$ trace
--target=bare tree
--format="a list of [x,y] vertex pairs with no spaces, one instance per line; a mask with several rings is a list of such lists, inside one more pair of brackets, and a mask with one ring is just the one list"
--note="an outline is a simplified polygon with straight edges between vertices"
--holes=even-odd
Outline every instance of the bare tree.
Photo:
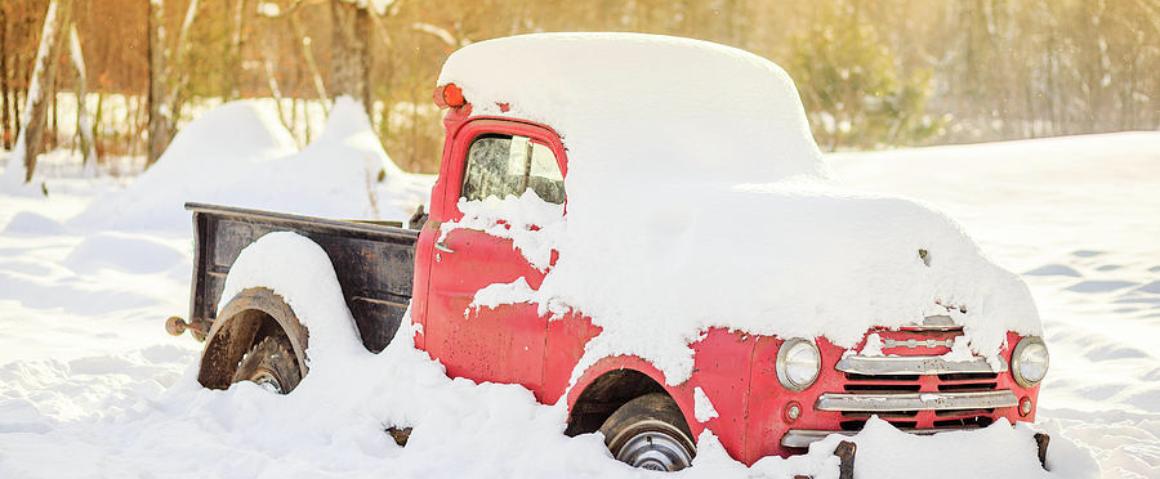
[[[50,0],[46,15],[27,96],[25,110],[27,114],[5,174],[14,179],[18,178],[24,183],[30,182],[35,172],[37,157],[42,153],[46,115],[49,96],[46,92],[54,83],[57,66],[56,60],[71,20],[72,0]],[[21,172],[23,177],[19,178]]]
[[87,106],[87,74],[81,42],[75,24],[71,24],[69,29],[70,41],[70,56],[76,72],[76,79],[77,83],[75,89],[77,105],[77,130],[81,151],[83,156],[84,170],[91,176],[95,174],[96,162],[95,144],[93,136],[93,126],[92,119]]
[[297,15],[300,8],[306,3],[302,0],[293,0],[289,6],[284,11],[278,8],[273,4],[261,4],[259,10],[261,16],[271,19],[285,19],[289,25],[294,41],[300,46],[300,50],[314,89],[325,110],[328,112],[330,97],[327,93],[327,89],[313,52],[312,39],[303,27]]
[[240,97],[240,80],[243,44],[245,39],[244,30],[247,9],[249,4],[248,0],[235,0],[230,27],[229,43],[227,52],[229,73],[226,77],[227,88],[226,98],[231,100]]
[[8,22],[7,7],[0,5],[0,146],[7,149],[12,147],[12,136],[10,126],[10,112],[11,106],[9,101],[10,95],[10,71],[7,62],[9,48],[8,35]]
[[369,84],[370,52],[368,41],[370,34],[370,13],[366,6],[350,0],[332,0],[331,5],[333,23],[332,58],[332,84],[331,93],[336,96],[349,96],[361,102],[368,113],[372,110]]
[[165,29],[164,0],[149,0],[148,28],[148,66],[149,76],[147,102],[148,106],[148,134],[147,165],[151,165],[156,162],[168,144],[169,139],[168,128],[169,122],[166,118],[173,113],[167,109],[164,103],[165,98],[164,77],[166,70],[167,50],[165,46],[166,33]]
[[168,145],[176,131],[176,123],[181,109],[184,90],[189,85],[189,72],[185,65],[190,49],[188,35],[199,9],[199,0],[190,0],[174,48],[175,55],[171,55],[166,46],[166,37],[164,7],[164,0],[150,0],[148,53],[149,61],[149,83],[148,100],[149,120],[148,124],[149,136],[149,146],[147,154],[147,165],[151,165],[157,161]]

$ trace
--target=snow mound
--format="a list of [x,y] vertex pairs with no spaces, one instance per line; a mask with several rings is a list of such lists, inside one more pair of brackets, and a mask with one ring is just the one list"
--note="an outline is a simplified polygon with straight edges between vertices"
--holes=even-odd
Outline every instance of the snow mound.
[[59,223],[52,219],[37,213],[29,211],[21,211],[12,217],[12,218],[2,231],[4,235],[25,237],[47,235],[59,235],[66,232],[65,228]]
[[104,269],[112,269],[128,273],[143,274],[165,271],[184,262],[187,256],[170,246],[151,237],[121,233],[106,232],[87,236],[79,243],[63,261],[63,265],[76,272],[83,273],[91,273]]
[[[954,478],[1033,478],[1064,477],[1087,478],[1099,476],[1099,467],[1090,454],[1066,440],[1052,440],[1048,449],[1046,472],[1037,459],[1037,447],[1033,436],[1037,432],[1025,423],[1018,423],[1013,427],[1005,419],[980,430],[948,432],[926,437],[901,432],[886,421],[873,417],[859,434],[850,439],[858,445],[854,469],[859,477],[883,478],[898,477],[931,477],[931,470],[939,470],[939,477]],[[810,447],[811,455],[817,449],[832,450],[840,438],[833,436]],[[1054,439],[1060,439],[1057,429],[1052,435]],[[933,458],[933,463],[919,458]]]
[[[238,101],[225,104],[206,113],[179,131],[161,158],[126,189],[95,200],[92,206],[75,219],[74,223],[80,226],[157,230],[181,230],[189,228],[189,216],[184,210],[184,203],[193,200],[210,200],[221,197],[238,187],[239,180],[248,178],[256,171],[275,167],[270,160],[295,152],[296,146],[288,131],[279,123],[274,113],[252,101]],[[248,188],[262,188],[261,183],[253,182]]]
[[243,100],[224,104],[205,113],[178,132],[158,163],[151,171],[161,170],[171,174],[183,173],[204,175],[206,179],[214,177],[214,168],[231,168],[240,162],[247,163],[266,161],[295,149],[293,138],[269,109],[254,101]]
[[309,381],[318,371],[316,365],[322,359],[329,360],[328,365],[341,368],[343,359],[367,353],[358,335],[353,317],[346,306],[342,290],[329,257],[324,250],[311,240],[293,232],[273,232],[265,235],[242,250],[230,270],[223,289],[219,311],[237,294],[250,287],[265,287],[282,296],[303,325],[308,329],[310,338],[308,356],[312,369],[304,380]]
[[429,180],[405,173],[395,165],[382,147],[361,104],[343,96],[333,106],[323,134],[299,153],[276,161],[276,167],[254,172],[247,178],[240,178],[228,188],[229,194],[211,201],[231,205],[335,218],[407,219],[418,204],[425,202],[430,186]]
[[189,214],[183,210],[185,202],[202,202],[336,218],[407,219],[418,205],[424,202],[433,179],[405,173],[394,164],[383,149],[361,105],[346,97],[337,99],[322,135],[300,152],[269,106],[247,101],[228,103],[207,113],[182,130],[160,160],[127,189],[99,199],[75,220],[78,225],[110,228],[185,231],[189,228]]

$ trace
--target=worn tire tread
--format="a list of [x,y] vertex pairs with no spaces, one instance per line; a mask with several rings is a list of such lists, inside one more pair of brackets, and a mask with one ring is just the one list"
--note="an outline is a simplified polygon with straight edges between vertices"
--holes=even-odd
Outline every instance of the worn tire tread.
[[302,375],[288,338],[281,334],[274,334],[265,337],[256,343],[244,357],[238,367],[232,381],[234,383],[251,380],[261,368],[265,368],[272,371],[282,385],[284,394],[288,394],[293,391],[302,380]]

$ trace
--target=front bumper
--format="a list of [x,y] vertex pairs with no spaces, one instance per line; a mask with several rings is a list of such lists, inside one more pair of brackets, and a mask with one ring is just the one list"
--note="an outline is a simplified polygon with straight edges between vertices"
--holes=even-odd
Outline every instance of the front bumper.
[[[938,393],[888,394],[853,394],[825,393],[820,396],[815,406],[819,411],[888,413],[903,411],[949,411],[990,410],[1017,406],[1018,398],[1010,391],[993,391],[988,392]],[[806,448],[812,443],[822,439],[831,434],[855,435],[858,431],[844,431],[805,429],[790,429],[781,440],[781,446],[791,448]],[[920,435],[927,435],[954,430],[976,429],[976,426],[963,426],[952,429],[944,428],[900,428],[901,431]]]
[[824,393],[817,400],[815,408],[821,411],[878,413],[909,411],[947,411],[992,409],[1010,407],[1015,407],[1018,403],[1016,396],[1010,391],[984,391],[982,392],[936,393],[850,394],[844,393]]

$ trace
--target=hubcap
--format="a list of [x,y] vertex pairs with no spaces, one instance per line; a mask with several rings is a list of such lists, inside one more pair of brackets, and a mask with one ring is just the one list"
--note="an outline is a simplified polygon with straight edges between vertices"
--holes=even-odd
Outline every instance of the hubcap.
[[648,470],[665,471],[677,471],[688,467],[692,461],[692,457],[679,440],[661,432],[647,431],[636,434],[628,440],[617,455],[617,459],[635,467]]

